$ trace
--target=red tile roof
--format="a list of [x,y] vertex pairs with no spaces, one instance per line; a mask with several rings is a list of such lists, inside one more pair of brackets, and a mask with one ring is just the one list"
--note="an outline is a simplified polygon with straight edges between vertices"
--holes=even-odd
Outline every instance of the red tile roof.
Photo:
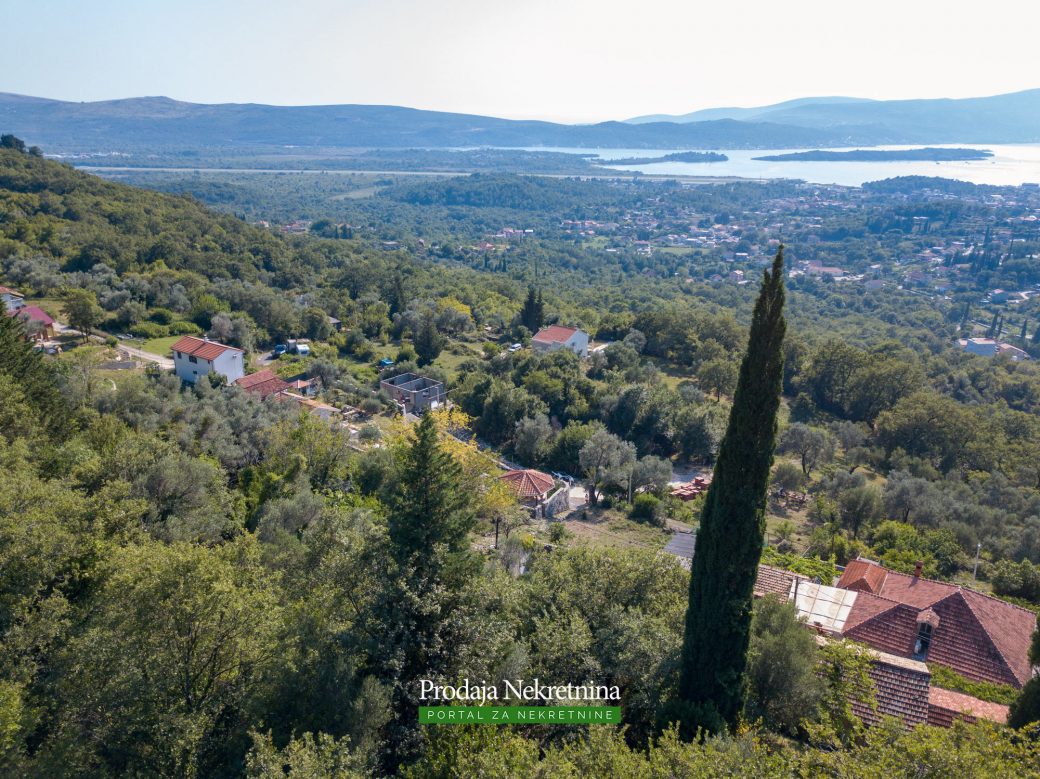
[[227,351],[241,352],[244,350],[193,336],[186,335],[173,344],[171,348],[174,352],[178,352],[204,360],[212,361]]
[[8,316],[15,317],[24,321],[37,321],[42,322],[45,326],[54,325],[54,320],[48,314],[41,309],[35,306],[26,306],[8,313]]
[[877,593],[883,584],[887,571],[880,566],[872,564],[869,560],[858,559],[849,562],[837,583],[840,588]]
[[[846,569],[838,585],[881,581],[876,592],[861,588],[846,623],[842,634],[887,652],[907,657],[913,654],[921,617],[934,625],[927,660],[946,666],[971,679],[1011,685],[1020,688],[1031,678],[1028,651],[1037,616],[1025,609],[970,589],[886,570],[869,561],[857,560]],[[863,563],[881,570],[882,575],[864,569]]]
[[930,686],[928,694],[928,709],[927,724],[941,727],[950,727],[955,719],[962,719],[970,723],[982,718],[1000,723],[1006,723],[1009,710],[1008,706],[981,700],[965,694]]
[[908,729],[926,722],[928,715],[928,695],[930,674],[925,664],[884,653],[874,653],[869,674],[874,683],[877,708],[873,709],[858,701],[852,701],[853,711],[868,724],[875,724],[884,716],[898,717]]
[[574,335],[578,330],[577,328],[567,327],[556,325],[541,329],[533,336],[532,340],[550,344],[555,343],[564,343]]
[[551,491],[555,484],[554,479],[547,474],[533,469],[512,470],[498,477],[507,483],[521,499],[541,499]]
[[757,597],[761,597],[767,594],[778,594],[786,598],[790,595],[792,583],[796,580],[809,581],[809,577],[776,567],[760,564],[752,593]]
[[268,368],[237,379],[234,383],[241,387],[245,391],[257,395],[262,399],[286,389],[289,385]]
[[16,297],[24,298],[23,294],[11,288],[4,286],[0,286],[0,294],[9,294]]

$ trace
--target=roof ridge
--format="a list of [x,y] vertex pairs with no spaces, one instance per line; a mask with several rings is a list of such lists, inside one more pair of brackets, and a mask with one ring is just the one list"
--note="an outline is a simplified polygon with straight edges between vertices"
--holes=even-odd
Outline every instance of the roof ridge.
[[[974,617],[981,628],[988,641],[1000,657],[1006,668],[1013,678],[1019,679],[1019,676],[1015,669],[1006,655],[990,633],[984,621],[976,611],[969,599],[965,598],[962,591],[959,588],[958,591],[950,596],[956,595],[960,595],[962,601]],[[999,599],[993,599],[999,601]]]
[[856,629],[892,612],[893,610],[902,606],[909,608],[914,608],[908,604],[881,597],[869,592],[853,591],[857,593],[857,600],[864,595],[870,595],[891,605],[883,610],[866,618],[859,622],[849,625],[848,620],[853,615],[851,610],[842,631],[843,636],[846,630]]
[[[878,563],[874,563],[880,568],[886,572],[886,581],[888,574],[894,574],[901,577],[910,578],[916,578],[922,581],[952,588],[956,591],[961,591],[971,593],[995,602],[1021,610],[1036,616],[1036,612],[1009,601],[1003,599],[995,595],[978,590],[964,584],[939,580],[921,576],[914,577],[913,574],[908,574],[903,572],[888,569]],[[944,600],[947,595],[939,600]]]

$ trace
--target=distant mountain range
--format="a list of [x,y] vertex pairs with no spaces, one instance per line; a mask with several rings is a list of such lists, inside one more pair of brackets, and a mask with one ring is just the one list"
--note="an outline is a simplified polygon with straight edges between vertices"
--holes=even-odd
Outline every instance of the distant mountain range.
[[764,122],[811,129],[828,130],[841,133],[892,138],[888,143],[1016,143],[1040,141],[1040,88],[1026,91],[987,97],[956,99],[873,100],[848,97],[827,97],[803,98],[755,108],[713,108],[676,116],[662,114],[638,117],[626,121],[632,124],[671,122],[681,124],[727,119],[759,123]]
[[572,125],[372,105],[274,106],[255,104],[194,104],[157,96],[82,103],[0,93],[0,132],[11,132],[48,152],[77,153],[133,152],[292,153],[292,147],[330,150],[349,148],[563,147],[689,149],[804,148],[911,143],[991,143],[1040,142],[1040,93],[1040,89],[993,97],[957,100],[872,101],[838,97],[801,99],[759,108],[710,109],[676,117],[656,116],[583,125]]

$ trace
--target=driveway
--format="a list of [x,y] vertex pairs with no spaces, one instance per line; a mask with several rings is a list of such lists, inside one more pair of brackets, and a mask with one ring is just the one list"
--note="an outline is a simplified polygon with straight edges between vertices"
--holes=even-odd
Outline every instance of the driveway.
[[174,363],[172,359],[136,348],[129,345],[125,342],[119,342],[118,350],[137,360],[156,364],[160,369],[172,371],[174,368]]

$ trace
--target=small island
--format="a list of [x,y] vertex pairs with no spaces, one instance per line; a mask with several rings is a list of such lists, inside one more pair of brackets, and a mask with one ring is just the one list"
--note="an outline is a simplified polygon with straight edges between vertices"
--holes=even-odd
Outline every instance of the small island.
[[896,161],[966,161],[986,159],[993,156],[993,152],[986,150],[963,148],[946,148],[925,147],[914,149],[890,150],[868,149],[858,149],[847,151],[835,151],[815,150],[763,156],[752,158],[757,161],[860,161],[873,162]]
[[638,158],[623,158],[611,160],[599,160],[600,164],[611,165],[632,165],[668,162],[703,163],[728,161],[728,157],[724,154],[713,152],[706,152],[687,151],[673,153],[658,157]]

